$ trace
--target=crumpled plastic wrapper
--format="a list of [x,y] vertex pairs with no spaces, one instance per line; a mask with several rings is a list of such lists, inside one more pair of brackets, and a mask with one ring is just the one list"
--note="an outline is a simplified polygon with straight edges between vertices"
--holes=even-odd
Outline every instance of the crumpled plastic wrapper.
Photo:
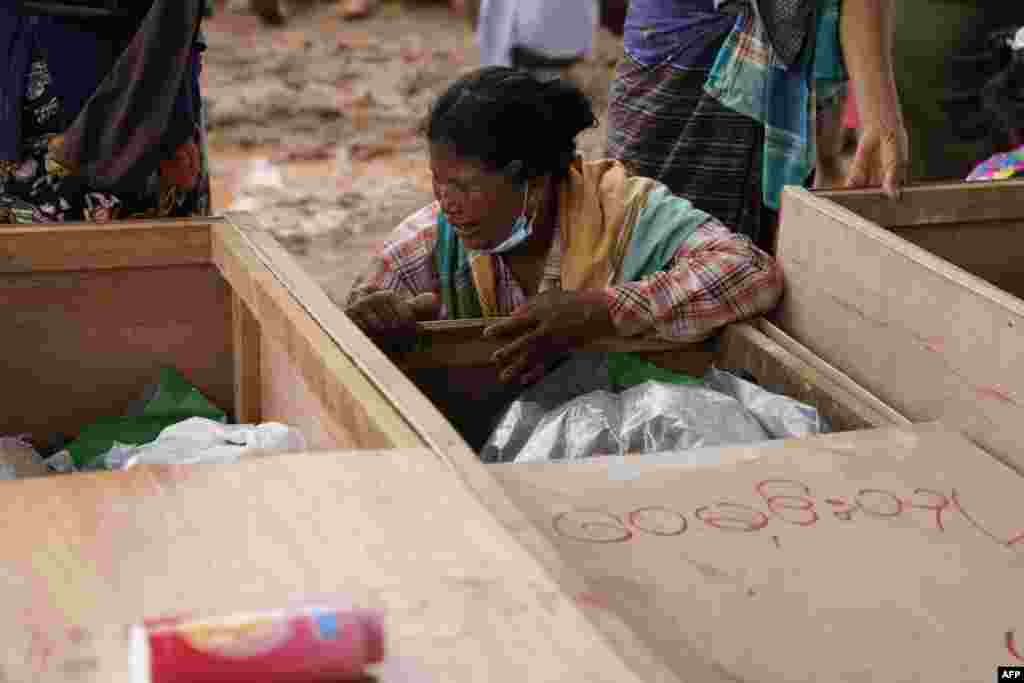
[[520,452],[547,414],[567,404],[577,398],[593,392],[611,393],[613,389],[607,366],[606,353],[576,353],[547,374],[544,379],[524,390],[499,419],[480,455],[484,462],[507,462],[513,460],[516,453]]
[[650,453],[658,451],[676,451],[709,446],[752,443],[769,439],[770,435],[736,398],[714,390],[698,386],[682,386],[650,381],[627,390],[621,396],[622,423],[620,431],[625,453]]
[[[480,456],[487,462],[536,462],[678,451],[702,447],[747,444],[778,438],[801,437],[830,431],[829,426],[814,407],[775,393],[727,372],[711,367],[698,386],[649,381],[617,394],[603,387],[572,397],[553,408],[547,407],[557,398],[563,398],[582,385],[609,383],[601,373],[598,357],[576,363],[569,361],[555,373],[525,392],[503,415]],[[567,374],[575,380],[575,385],[567,381]]]
[[831,427],[828,422],[814,407],[779,394],[771,392],[754,383],[742,379],[733,374],[711,367],[702,379],[708,387],[737,398],[768,432],[772,438],[796,438],[831,432]]
[[53,472],[65,474],[75,472],[76,468],[69,451],[65,450],[61,450],[44,460],[45,465]]
[[134,454],[138,446],[134,444],[126,444],[115,441],[110,450],[101,458],[96,458],[94,464],[86,466],[84,469],[107,470],[116,470],[125,469],[128,462]]
[[614,455],[622,452],[622,444],[619,435],[621,423],[620,398],[604,390],[586,394],[543,416],[538,424],[514,459],[515,462],[535,462],[549,460],[576,459],[601,455]]
[[233,463],[244,457],[306,450],[306,442],[301,433],[287,425],[271,422],[254,425],[227,425],[204,418],[190,418],[164,429],[155,441],[142,445],[116,443],[100,460],[99,469],[120,470],[143,464],[176,464]]
[[0,480],[10,480],[31,477],[46,476],[50,473],[38,451],[34,448],[27,434],[17,436],[0,436]]

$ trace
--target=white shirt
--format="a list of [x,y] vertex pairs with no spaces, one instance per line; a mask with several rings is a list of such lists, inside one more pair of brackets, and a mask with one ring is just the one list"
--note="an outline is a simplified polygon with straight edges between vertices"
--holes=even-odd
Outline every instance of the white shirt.
[[586,57],[590,55],[599,18],[597,0],[482,0],[477,29],[477,40],[481,54],[481,64],[485,66],[511,66],[511,51],[514,46],[524,47],[547,57],[556,58]]

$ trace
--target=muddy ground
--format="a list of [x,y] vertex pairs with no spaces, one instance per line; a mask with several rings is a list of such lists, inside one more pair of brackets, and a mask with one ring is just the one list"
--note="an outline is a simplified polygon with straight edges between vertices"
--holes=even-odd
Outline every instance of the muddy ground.
[[[342,301],[350,285],[383,236],[402,219],[432,199],[424,142],[417,134],[417,126],[431,102],[454,77],[478,65],[478,54],[469,25],[441,2],[385,0],[374,15],[360,20],[345,20],[337,3],[320,2],[279,28],[265,26],[247,10],[245,0],[233,0],[205,24],[210,49],[205,55],[204,93],[209,105],[210,148],[215,211],[250,211],[278,238],[335,301]],[[602,126],[580,135],[580,149],[588,158],[600,157],[604,144],[604,115],[611,70],[621,51],[621,41],[601,30],[593,58],[571,74],[594,101]]]

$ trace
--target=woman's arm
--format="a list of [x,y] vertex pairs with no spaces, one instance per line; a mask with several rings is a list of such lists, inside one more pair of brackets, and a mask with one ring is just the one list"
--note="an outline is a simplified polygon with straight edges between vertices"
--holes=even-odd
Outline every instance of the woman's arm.
[[483,334],[487,338],[508,338],[512,340],[493,355],[504,382],[519,379],[527,384],[538,379],[552,361],[584,346],[591,340],[614,335],[627,336],[651,333],[671,342],[696,342],[706,338],[723,325],[768,311],[778,300],[782,291],[782,273],[776,262],[744,237],[735,234],[712,218],[699,227],[676,251],[669,269],[642,280],[604,289],[582,290],[548,290],[532,298],[509,318],[488,327]]
[[909,144],[897,91],[892,58],[894,38],[894,0],[844,0],[840,25],[842,49],[854,90],[862,126],[858,146],[847,183],[848,187],[882,186],[886,193],[895,198],[901,185],[906,182],[909,164]]
[[773,258],[753,245],[748,238],[736,234],[714,219],[703,224],[677,251],[669,269],[639,281],[619,285],[606,290],[612,320],[619,334],[625,336],[652,333],[668,341],[691,342],[705,339],[723,325],[767,312],[776,304],[782,294],[783,280],[781,269]]

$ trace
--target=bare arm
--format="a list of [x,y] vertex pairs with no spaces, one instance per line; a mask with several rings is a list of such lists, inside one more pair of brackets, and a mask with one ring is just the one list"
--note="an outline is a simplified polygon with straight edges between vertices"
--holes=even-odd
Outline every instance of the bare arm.
[[862,132],[848,182],[849,187],[880,186],[892,197],[897,196],[900,186],[906,181],[909,162],[908,140],[896,86],[892,57],[895,31],[894,0],[844,0],[840,27],[842,48],[853,86],[862,123]]

